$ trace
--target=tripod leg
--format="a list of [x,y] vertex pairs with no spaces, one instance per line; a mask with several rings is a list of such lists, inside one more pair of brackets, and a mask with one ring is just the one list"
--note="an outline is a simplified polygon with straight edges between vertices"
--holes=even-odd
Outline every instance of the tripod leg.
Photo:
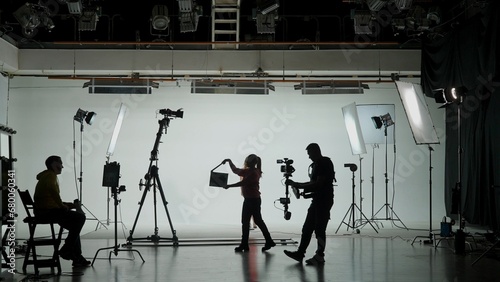
[[178,239],[176,235],[176,231],[174,229],[169,212],[167,206],[168,202],[166,200],[158,174],[156,174],[155,177],[158,185],[158,189],[160,193],[163,203],[167,216],[171,230],[173,236],[172,240],[173,238],[174,245],[177,245],[178,241]]
[[343,219],[342,218],[342,222],[339,225],[335,233],[337,233],[340,228],[343,225],[341,224],[345,224],[347,225],[347,229],[348,231],[350,226],[352,228],[349,224],[345,222],[345,219],[349,213],[350,213],[352,209],[352,204],[349,209],[347,211]]
[[149,178],[146,182],[143,194],[140,202],[139,203],[139,209],[136,216],[132,229],[131,229],[129,237],[127,238],[127,242],[131,242],[133,239],[133,234],[135,230],[136,225],[138,221],[139,216],[146,197],[148,191],[151,184],[150,185],[151,180]]
[[[360,217],[365,219],[368,224],[370,224],[370,225],[378,234],[378,231],[368,219],[361,210],[355,203],[354,206],[358,209],[360,213]],[[361,224],[355,227],[355,228],[360,226],[365,224]]]

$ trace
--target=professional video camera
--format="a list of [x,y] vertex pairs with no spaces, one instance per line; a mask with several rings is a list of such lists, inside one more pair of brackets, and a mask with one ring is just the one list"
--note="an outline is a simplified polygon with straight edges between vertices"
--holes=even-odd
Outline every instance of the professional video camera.
[[183,118],[183,113],[182,109],[178,109],[177,111],[173,111],[169,109],[161,109],[160,108],[159,113],[165,116],[177,118]]
[[281,166],[281,172],[285,174],[283,175],[286,177],[291,177],[293,172],[295,172],[295,168],[292,165],[294,161],[292,159],[284,158],[282,159],[278,159],[277,162],[279,164],[285,164]]
[[[279,164],[283,164],[280,168],[280,169],[283,174],[285,178],[285,183],[286,183],[289,178],[292,177],[293,172],[295,172],[295,168],[292,165],[294,160],[286,158],[282,158],[284,159],[278,159],[277,162]],[[291,217],[291,212],[288,211],[288,206],[290,203],[289,191],[288,184],[285,184],[285,193],[285,197],[279,199],[280,203],[284,206],[284,216],[285,220],[289,220]]]

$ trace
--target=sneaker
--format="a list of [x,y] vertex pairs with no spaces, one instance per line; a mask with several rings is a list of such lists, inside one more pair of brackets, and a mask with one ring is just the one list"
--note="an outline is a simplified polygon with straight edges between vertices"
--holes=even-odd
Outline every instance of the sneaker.
[[276,243],[273,241],[269,241],[271,242],[266,242],[264,246],[263,248],[262,246],[262,250],[263,252],[269,250],[271,248],[276,246]]
[[75,259],[73,261],[72,266],[75,267],[86,267],[90,265],[91,263],[91,262],[87,260],[81,255],[80,255]]
[[306,264],[309,265],[314,265],[318,266],[319,265],[324,265],[325,263],[324,257],[317,254],[316,254],[311,258],[306,260]]
[[240,245],[233,250],[236,252],[247,252],[249,251],[249,247],[248,246],[244,246]]
[[293,251],[284,250],[284,253],[289,257],[301,263],[303,263],[302,262],[304,255],[304,254],[297,251]]

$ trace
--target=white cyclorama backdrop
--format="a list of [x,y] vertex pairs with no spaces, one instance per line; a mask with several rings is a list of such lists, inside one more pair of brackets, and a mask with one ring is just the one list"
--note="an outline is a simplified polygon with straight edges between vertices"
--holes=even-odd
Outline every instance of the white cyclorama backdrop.
[[[238,187],[227,190],[208,186],[210,170],[226,158],[231,158],[240,168],[247,154],[255,153],[262,157],[263,176],[261,182],[263,217],[272,233],[290,227],[299,234],[310,200],[292,198],[289,209],[292,213],[291,220],[285,222],[281,204],[274,202],[286,193],[277,159],[289,158],[294,160],[295,173],[291,179],[307,182],[309,161],[305,148],[310,142],[318,142],[324,155],[332,158],[335,166],[337,183],[334,206],[328,232],[332,235],[341,222],[352,201],[351,171],[343,166],[346,162],[359,164],[358,156],[352,156],[341,107],[352,102],[360,104],[394,104],[398,118],[396,134],[397,154],[389,153],[389,171],[391,204],[394,184],[394,211],[408,227],[428,225],[428,148],[415,145],[408,123],[400,121],[406,118],[395,85],[391,83],[371,84],[363,95],[303,95],[293,89],[293,84],[276,84],[276,90],[268,95],[212,95],[190,94],[190,83],[161,83],[152,95],[110,95],[88,94],[80,81],[25,77],[16,77],[11,80],[9,96],[8,114],[9,126],[17,130],[14,147],[17,183],[21,190],[29,189],[33,194],[36,183],[35,176],[44,169],[44,162],[48,155],[60,155],[64,163],[63,173],[59,177],[62,199],[70,201],[77,198],[79,163],[79,125],[72,120],[78,108],[98,113],[92,126],[85,124],[83,138],[83,188],[82,203],[100,220],[107,219],[108,189],[101,186],[106,153],[120,104],[124,104],[128,108],[111,161],[117,161],[121,167],[120,185],[126,185],[126,191],[120,194],[119,220],[130,230],[134,222],[144,190],[139,190],[139,182],[147,172],[151,153],[158,129],[158,122],[163,116],[155,113],[160,109],[167,108],[173,110],[183,108],[184,118],[171,120],[167,133],[162,135],[158,158],[159,175],[174,228],[182,239],[182,226],[199,227],[201,233],[206,226],[240,226],[242,198]],[[444,146],[436,145],[433,157],[433,212],[437,218],[444,214]],[[374,152],[375,172],[375,211],[385,203],[384,152],[379,149]],[[153,195],[151,190],[147,195],[134,234],[153,234]],[[363,211],[369,218],[371,207],[370,184],[372,158],[370,150],[363,158]],[[159,234],[162,238],[171,236],[163,205],[159,199],[157,205]],[[444,138],[444,115],[436,106],[430,110],[439,133]],[[217,170],[229,173],[229,184],[240,180],[225,165]],[[88,221],[84,230],[93,231],[96,222]],[[25,225],[19,224],[17,234],[26,234]],[[18,210],[21,219],[24,214],[19,203]],[[359,169],[356,173],[356,183],[360,180]],[[110,217],[114,217],[111,200]],[[76,138],[76,154],[72,147]]]

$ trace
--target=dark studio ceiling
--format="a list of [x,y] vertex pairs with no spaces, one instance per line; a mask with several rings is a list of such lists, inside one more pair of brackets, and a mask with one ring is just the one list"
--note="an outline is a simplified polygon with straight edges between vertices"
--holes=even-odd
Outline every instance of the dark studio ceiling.
[[[104,48],[201,49],[214,48],[213,41],[238,41],[238,49],[270,49],[291,48],[289,43],[297,43],[296,48],[339,48],[340,44],[372,43],[376,46],[417,49],[423,37],[437,37],[460,22],[477,14],[484,6],[487,1],[467,0],[317,0],[298,1],[282,0],[277,1],[223,0],[144,0],[131,2],[119,0],[0,0],[0,36],[21,49],[40,48]],[[239,3],[239,15],[238,24],[228,22],[223,29],[237,29],[237,33],[216,40],[213,36],[216,28],[212,24],[214,18],[231,19],[232,15],[221,12],[213,15],[214,5],[223,5],[230,2]],[[152,27],[152,18],[156,15],[165,15],[168,19],[168,25],[156,29]],[[191,26],[181,25],[185,19],[180,16],[187,14],[180,7],[188,2],[191,7]],[[263,12],[270,3],[280,5],[274,11]]]

